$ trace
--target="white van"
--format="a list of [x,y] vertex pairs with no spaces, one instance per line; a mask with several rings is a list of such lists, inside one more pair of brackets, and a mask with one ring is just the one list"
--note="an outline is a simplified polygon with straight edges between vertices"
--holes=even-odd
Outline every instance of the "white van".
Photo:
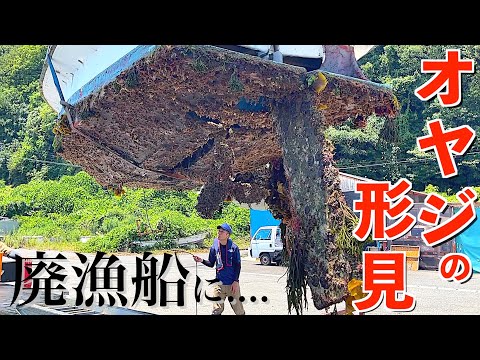
[[262,265],[268,265],[273,262],[280,264],[283,254],[283,244],[281,238],[281,230],[279,226],[263,226],[257,230],[251,239],[249,250],[250,257],[259,258]]

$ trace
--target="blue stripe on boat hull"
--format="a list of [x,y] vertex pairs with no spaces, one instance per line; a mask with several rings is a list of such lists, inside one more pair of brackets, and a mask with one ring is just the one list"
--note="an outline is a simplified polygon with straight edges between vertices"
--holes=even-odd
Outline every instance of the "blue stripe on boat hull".
[[[140,45],[118,60],[82,87],[70,97],[67,101],[70,105],[74,105],[114,80],[120,73],[129,68],[136,62],[154,51],[159,45]],[[63,114],[65,110],[62,109],[59,115]]]

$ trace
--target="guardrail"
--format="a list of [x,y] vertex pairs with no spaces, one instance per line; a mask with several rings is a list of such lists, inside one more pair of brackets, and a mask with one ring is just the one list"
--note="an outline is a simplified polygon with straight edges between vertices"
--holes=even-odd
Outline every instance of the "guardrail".
[[[203,240],[207,237],[209,233],[207,232],[203,232],[205,233],[202,233],[183,238],[176,239],[172,240],[176,243],[176,246],[184,246],[192,244],[203,245]],[[159,239],[157,240],[143,240],[145,241],[139,240],[133,241],[132,244],[143,247],[152,247],[168,239]]]

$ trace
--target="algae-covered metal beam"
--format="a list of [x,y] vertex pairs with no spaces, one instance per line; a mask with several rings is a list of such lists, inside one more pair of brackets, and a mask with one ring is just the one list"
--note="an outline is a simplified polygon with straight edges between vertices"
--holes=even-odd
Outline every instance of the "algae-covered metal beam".
[[286,246],[290,256],[290,264],[287,282],[289,306],[294,307],[297,312],[303,311],[301,305],[306,285],[310,287],[314,305],[320,310],[342,301],[348,292],[347,284],[353,277],[360,278],[359,267],[361,259],[361,245],[351,234],[357,223],[352,211],[347,205],[339,186],[339,173],[333,162],[333,148],[324,135],[324,131],[328,126],[340,123],[351,117],[365,119],[372,114],[395,116],[398,110],[397,103],[388,88],[366,81],[320,71],[307,74],[306,80],[311,91],[299,94],[276,104],[274,115],[277,130],[281,143],[285,182],[288,186],[289,210],[287,214],[283,213],[283,222],[286,226]]

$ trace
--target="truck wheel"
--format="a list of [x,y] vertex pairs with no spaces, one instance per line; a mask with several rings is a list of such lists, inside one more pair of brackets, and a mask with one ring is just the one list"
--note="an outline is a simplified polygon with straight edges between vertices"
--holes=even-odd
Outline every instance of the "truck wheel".
[[270,255],[268,253],[264,253],[260,255],[260,263],[263,265],[270,265],[271,261]]

